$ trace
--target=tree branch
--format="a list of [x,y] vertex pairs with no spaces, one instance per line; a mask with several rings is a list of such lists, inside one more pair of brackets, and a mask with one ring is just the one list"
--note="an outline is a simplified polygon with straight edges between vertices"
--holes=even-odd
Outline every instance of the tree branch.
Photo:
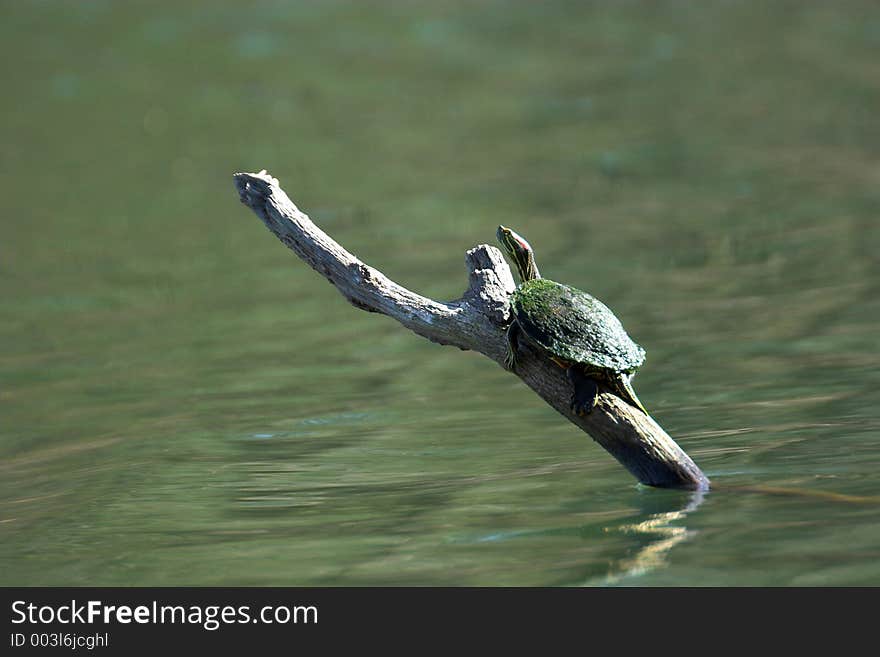
[[[469,286],[460,299],[444,303],[415,294],[359,260],[322,231],[293,203],[274,178],[264,171],[259,173],[236,173],[234,178],[242,203],[250,207],[270,230],[303,260],[332,283],[346,299],[358,308],[392,317],[414,332],[434,342],[479,352],[502,365],[506,350],[505,330],[510,320],[509,296],[515,288],[513,277],[500,251],[493,246],[480,245],[468,251],[465,259],[469,274]],[[645,485],[706,490],[710,482],[692,460],[653,419],[603,389],[596,408],[583,418],[570,412],[571,385],[562,370],[523,340],[517,362],[517,375],[552,407],[591,436]]]

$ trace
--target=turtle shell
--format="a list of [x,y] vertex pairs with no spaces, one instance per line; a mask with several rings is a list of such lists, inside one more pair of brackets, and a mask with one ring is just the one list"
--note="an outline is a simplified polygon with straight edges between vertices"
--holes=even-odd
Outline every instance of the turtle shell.
[[617,372],[632,372],[644,362],[645,351],[629,337],[621,323],[608,307],[590,295],[578,289],[546,279],[533,279],[525,282],[515,290],[511,300],[515,318],[526,337],[551,355],[566,361],[590,365],[599,369]]

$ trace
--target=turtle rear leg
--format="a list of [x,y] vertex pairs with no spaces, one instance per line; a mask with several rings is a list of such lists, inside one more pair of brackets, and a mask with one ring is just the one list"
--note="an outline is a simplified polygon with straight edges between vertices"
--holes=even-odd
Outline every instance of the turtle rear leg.
[[519,327],[515,320],[508,328],[506,333],[507,341],[507,351],[504,362],[504,367],[509,371],[514,372],[516,367],[516,356],[518,348]]
[[617,395],[622,399],[631,405],[637,408],[647,415],[649,415],[637,396],[631,384],[632,374],[621,373],[611,379],[614,388]]
[[591,412],[597,403],[599,391],[597,383],[594,379],[585,374],[583,370],[575,364],[567,368],[566,373],[574,388],[574,392],[572,396],[570,406],[572,411],[575,415],[582,416]]

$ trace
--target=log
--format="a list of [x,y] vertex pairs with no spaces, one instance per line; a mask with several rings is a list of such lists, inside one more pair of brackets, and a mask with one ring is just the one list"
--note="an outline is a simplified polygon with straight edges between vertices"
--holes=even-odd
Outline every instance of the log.
[[[479,352],[502,366],[506,350],[505,330],[511,319],[509,297],[515,288],[513,276],[500,250],[484,243],[467,251],[465,258],[470,284],[460,299],[443,303],[418,295],[391,280],[378,270],[362,262],[323,232],[294,204],[271,175],[263,171],[258,173],[235,173],[234,181],[242,203],[251,208],[275,236],[312,268],[331,282],[344,297],[357,308],[389,316],[420,336],[437,343]],[[709,480],[692,460],[654,420],[602,387],[597,406],[583,418],[573,414],[568,406],[573,391],[564,371],[525,341],[521,341],[516,375],[547,403],[572,423],[587,433],[642,483],[650,486],[708,491]]]

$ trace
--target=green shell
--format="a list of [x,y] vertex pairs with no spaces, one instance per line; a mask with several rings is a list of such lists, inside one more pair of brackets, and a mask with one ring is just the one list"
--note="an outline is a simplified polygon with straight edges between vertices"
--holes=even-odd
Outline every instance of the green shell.
[[616,372],[632,372],[644,362],[645,351],[629,337],[619,320],[605,305],[587,293],[572,287],[541,278],[527,281],[518,287],[512,297],[512,306],[516,321],[526,337],[552,355],[566,361],[589,365],[601,370],[610,370]]

